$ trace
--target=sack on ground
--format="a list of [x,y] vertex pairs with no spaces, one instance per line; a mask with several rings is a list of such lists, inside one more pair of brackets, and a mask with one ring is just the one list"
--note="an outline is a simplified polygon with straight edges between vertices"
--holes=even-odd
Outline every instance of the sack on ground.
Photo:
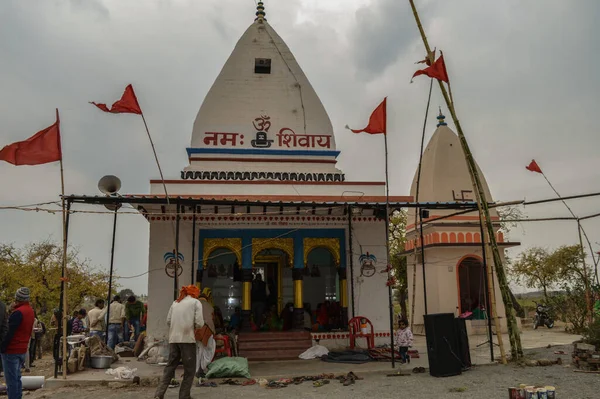
[[236,357],[225,357],[219,359],[208,365],[208,372],[206,376],[208,378],[251,378],[249,371],[248,361],[246,358]]

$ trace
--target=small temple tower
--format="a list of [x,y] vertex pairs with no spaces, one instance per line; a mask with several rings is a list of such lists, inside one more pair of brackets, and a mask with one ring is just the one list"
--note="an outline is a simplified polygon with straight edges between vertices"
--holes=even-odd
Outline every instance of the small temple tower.
[[[445,210],[425,211],[423,218],[423,228],[425,285],[423,281],[423,269],[420,233],[415,227],[415,210],[408,212],[407,229],[407,241],[404,252],[407,256],[408,266],[409,313],[412,308],[414,268],[416,264],[416,280],[414,302],[414,327],[416,332],[423,332],[423,314],[453,313],[457,316],[466,312],[473,312],[477,315],[486,305],[486,276],[483,265],[482,250],[482,233],[477,212],[458,215],[435,221],[430,220],[458,212],[454,210]],[[458,136],[449,128],[440,110],[437,127],[423,154],[418,202],[471,202],[475,200],[471,179]],[[494,269],[494,280],[493,289],[496,301],[496,310],[501,322],[502,330],[506,330],[505,310]],[[490,212],[493,219],[498,243],[502,249],[520,244],[506,242],[500,228],[497,210],[491,209]],[[478,322],[473,321],[467,325],[470,333],[484,332],[486,323],[482,320]],[[478,168],[480,176],[488,202],[494,202],[483,173]],[[410,191],[411,196],[417,196],[417,170]],[[488,267],[493,267],[493,261],[488,263]],[[427,304],[427,312],[425,308],[425,299]]]

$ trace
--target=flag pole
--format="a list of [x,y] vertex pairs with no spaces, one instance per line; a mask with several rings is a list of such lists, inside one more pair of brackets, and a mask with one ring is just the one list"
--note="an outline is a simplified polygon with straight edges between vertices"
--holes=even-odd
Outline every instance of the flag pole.
[[[62,137],[59,138],[59,143],[61,147],[60,166],[61,192],[62,217],[63,243],[62,266],[62,273],[61,283],[63,287],[62,305],[63,309],[62,315],[62,328],[63,332],[62,339],[62,373],[63,379],[67,379],[67,342],[66,338],[67,330],[67,283],[68,279],[67,270],[67,214],[65,196],[64,174],[62,150]],[[56,118],[60,133],[59,111],[56,108]]]
[[[392,368],[395,368],[394,330],[393,315],[393,304],[392,287],[390,283],[391,279],[390,257],[389,234],[389,182],[388,159],[388,154],[387,131],[385,131],[384,134],[385,158],[385,167],[386,189],[386,205],[385,222],[386,242],[387,264],[386,266],[388,278],[388,289],[389,311],[391,356]],[[387,124],[387,114],[386,116],[386,126]]]
[[[507,279],[502,260],[498,247],[493,224],[489,212],[488,204],[475,162],[463,132],[453,104],[443,83],[444,82],[438,81],[442,94],[451,114],[466,160],[476,197],[481,223],[485,222],[487,234],[496,269],[499,285],[505,307],[507,324],[511,349],[512,359],[517,360],[523,356],[523,352],[519,333]],[[415,5],[413,0],[409,0],[417,26],[428,55],[431,51]],[[501,335],[501,331],[497,331],[501,353],[503,353],[503,344]],[[506,357],[502,355],[502,362],[506,363]]]
[[[420,184],[424,143],[431,98],[433,85],[433,77],[430,81],[430,85],[422,133],[420,148],[420,152],[417,176],[415,199],[413,200],[417,203],[419,202]],[[421,210],[418,206],[415,210],[415,220],[414,225],[416,234],[416,231],[420,216],[421,224],[419,225],[421,240],[421,257],[423,273],[424,289],[424,313],[427,314],[427,298],[425,276],[425,262],[424,247],[422,230],[423,228]],[[415,299],[416,297],[416,283],[417,261],[418,246],[416,244],[416,237],[415,239],[414,254],[413,283],[413,291],[411,307],[411,316],[410,325],[412,331],[414,327]],[[433,64],[434,61],[432,56],[429,63]]]

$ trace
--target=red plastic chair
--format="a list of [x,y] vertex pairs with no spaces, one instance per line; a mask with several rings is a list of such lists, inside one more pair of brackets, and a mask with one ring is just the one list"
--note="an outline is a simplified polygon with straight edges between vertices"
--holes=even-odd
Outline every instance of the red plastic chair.
[[215,342],[220,341],[224,342],[222,347],[217,347],[215,351],[215,355],[213,357],[213,361],[218,353],[225,353],[227,357],[232,357],[232,353],[231,344],[229,336],[225,335],[215,335],[214,338]]
[[[371,349],[375,347],[374,332],[373,326],[370,320],[362,316],[358,316],[351,319],[348,323],[349,329],[349,333],[350,349],[354,349],[355,345],[355,339],[363,337],[366,338],[367,342],[368,349]],[[360,327],[361,321],[363,318],[370,327],[370,333],[363,334]]]

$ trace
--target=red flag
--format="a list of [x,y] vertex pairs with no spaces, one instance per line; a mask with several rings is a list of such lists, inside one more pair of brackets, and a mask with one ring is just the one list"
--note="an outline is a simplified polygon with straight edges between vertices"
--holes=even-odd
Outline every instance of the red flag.
[[386,108],[387,96],[382,102],[373,112],[370,117],[368,126],[363,129],[359,130],[349,129],[355,133],[359,133],[364,132],[370,134],[386,134],[386,126],[387,114]]
[[526,167],[527,170],[538,173],[543,174],[542,170],[541,169],[535,160],[532,160],[530,164],[527,166]]
[[62,159],[59,120],[57,111],[57,119],[55,123],[47,128],[37,133],[25,141],[18,142],[5,146],[0,152],[0,159],[17,166],[22,165],[36,165],[59,161]]
[[90,103],[94,105],[100,109],[105,112],[116,113],[129,113],[142,115],[142,112],[131,84],[129,84],[126,88],[120,100],[115,102],[110,109],[104,104],[100,104],[93,102]]
[[434,61],[433,65],[429,66],[429,67],[415,72],[412,78],[421,75],[425,75],[431,78],[435,78],[441,81],[448,83],[449,81],[448,75],[446,69],[444,60],[442,54],[438,59]]

